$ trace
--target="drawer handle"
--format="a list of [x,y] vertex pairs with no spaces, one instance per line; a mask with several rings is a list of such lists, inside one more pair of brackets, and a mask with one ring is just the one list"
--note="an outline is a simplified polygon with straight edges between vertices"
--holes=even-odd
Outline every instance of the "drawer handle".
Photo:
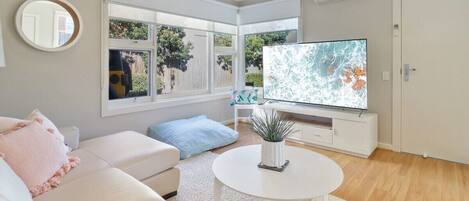
[[321,137],[321,135],[315,134],[316,137]]

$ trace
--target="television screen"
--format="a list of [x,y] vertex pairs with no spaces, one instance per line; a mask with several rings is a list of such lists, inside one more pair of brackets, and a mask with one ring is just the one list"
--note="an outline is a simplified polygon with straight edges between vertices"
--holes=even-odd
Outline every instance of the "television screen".
[[356,40],[336,41],[273,46],[264,47],[263,54],[264,99],[321,105],[360,109],[367,109],[367,39]]

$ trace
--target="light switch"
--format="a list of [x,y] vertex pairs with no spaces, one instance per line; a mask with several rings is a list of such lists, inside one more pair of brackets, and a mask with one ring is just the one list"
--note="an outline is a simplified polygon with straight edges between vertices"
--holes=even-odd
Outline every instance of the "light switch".
[[382,72],[382,80],[385,81],[389,81],[391,79],[391,75],[389,71],[386,71]]

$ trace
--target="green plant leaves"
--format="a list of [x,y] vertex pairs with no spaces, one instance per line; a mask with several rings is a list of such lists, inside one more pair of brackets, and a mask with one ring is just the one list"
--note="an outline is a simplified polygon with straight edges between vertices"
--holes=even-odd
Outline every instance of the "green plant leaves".
[[273,111],[269,114],[263,110],[262,114],[256,114],[251,117],[252,127],[255,132],[266,141],[271,142],[280,142],[284,140],[290,135],[295,132],[296,132],[293,127],[295,123],[286,119],[282,116]]

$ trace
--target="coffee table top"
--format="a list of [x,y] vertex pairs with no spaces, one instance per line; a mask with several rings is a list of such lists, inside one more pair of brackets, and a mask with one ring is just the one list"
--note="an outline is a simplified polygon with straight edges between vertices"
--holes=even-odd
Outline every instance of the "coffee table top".
[[216,177],[220,182],[236,191],[249,195],[261,198],[277,200],[296,200],[311,199],[329,194],[338,188],[341,184],[343,180],[343,173],[341,168],[332,160],[318,153],[308,150],[296,147],[286,146],[286,159],[290,161],[289,166],[282,172],[277,172],[258,168],[257,166],[261,159],[261,145],[251,145],[230,150],[217,157],[212,166],[213,171]]

